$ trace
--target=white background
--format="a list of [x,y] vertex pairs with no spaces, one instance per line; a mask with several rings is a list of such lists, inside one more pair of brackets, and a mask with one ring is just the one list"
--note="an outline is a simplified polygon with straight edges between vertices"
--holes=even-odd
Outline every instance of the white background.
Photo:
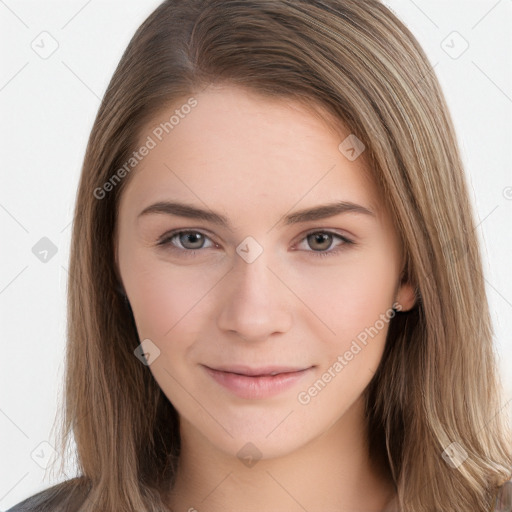
[[[139,25],[160,1],[107,0],[30,1],[0,0],[1,65],[0,70],[0,125],[1,153],[0,224],[2,231],[0,278],[0,306],[2,342],[0,377],[0,512],[60,480],[40,467],[52,453],[48,443],[54,444],[52,426],[61,397],[65,335],[66,286],[72,213],[78,180],[88,135],[103,94],[124,49]],[[486,284],[495,328],[496,347],[506,390],[501,413],[510,413],[512,393],[512,281],[511,277],[512,231],[512,106],[511,67],[512,0],[435,1],[389,0],[385,3],[406,23],[426,51],[445,92],[453,118],[471,186],[472,199],[479,224],[477,231],[484,248]],[[44,264],[32,253],[32,248],[42,237],[50,238],[58,252]],[[45,48],[51,48],[49,36],[39,35],[46,30],[58,44],[57,50],[45,60],[31,48],[46,36]],[[455,31],[469,43],[468,49],[455,60],[445,51],[458,52],[462,41]]]

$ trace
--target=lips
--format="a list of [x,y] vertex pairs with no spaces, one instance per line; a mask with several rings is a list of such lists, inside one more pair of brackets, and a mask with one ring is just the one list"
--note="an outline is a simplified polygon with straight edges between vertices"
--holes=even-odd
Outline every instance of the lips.
[[307,369],[310,367],[301,367],[283,366],[269,365],[255,368],[242,365],[229,365],[231,366],[207,367],[213,370],[254,377],[255,376],[273,376],[285,373],[292,373],[302,371]]
[[307,367],[277,366],[252,367],[240,365],[221,366],[214,368],[202,365],[208,375],[218,384],[231,393],[243,399],[250,400],[264,399],[279,395],[286,391],[298,386],[313,369],[313,366]]

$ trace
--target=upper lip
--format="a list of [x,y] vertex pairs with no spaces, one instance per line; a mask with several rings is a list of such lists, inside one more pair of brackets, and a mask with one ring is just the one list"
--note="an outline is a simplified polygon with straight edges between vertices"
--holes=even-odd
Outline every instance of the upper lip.
[[306,370],[311,367],[301,367],[281,366],[271,365],[259,367],[251,367],[244,365],[228,365],[230,366],[206,367],[214,370],[250,376],[254,376],[275,375],[283,373],[288,373]]

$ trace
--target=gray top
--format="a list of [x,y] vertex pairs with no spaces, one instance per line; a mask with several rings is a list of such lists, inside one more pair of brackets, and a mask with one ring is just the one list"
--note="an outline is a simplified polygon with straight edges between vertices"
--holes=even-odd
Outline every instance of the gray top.
[[[84,480],[79,477],[63,482],[40,492],[28,498],[6,511],[7,512],[73,512],[78,510],[85,499],[90,487],[82,481]],[[512,512],[512,479],[504,484],[501,488],[494,508],[492,512]],[[395,512],[392,503],[385,511]]]

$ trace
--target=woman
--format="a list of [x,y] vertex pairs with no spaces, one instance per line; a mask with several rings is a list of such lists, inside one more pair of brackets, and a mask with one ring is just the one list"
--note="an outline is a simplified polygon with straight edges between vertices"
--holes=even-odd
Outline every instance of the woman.
[[135,34],[119,64],[101,106],[88,144],[75,210],[70,267],[66,400],[62,452],[74,435],[80,476],[32,497],[10,510],[192,511],[243,510],[301,511],[510,511],[511,446],[500,403],[490,324],[474,221],[452,122],[437,80],[415,38],[387,7],[374,0],[244,0],[172,0],[163,2]]

